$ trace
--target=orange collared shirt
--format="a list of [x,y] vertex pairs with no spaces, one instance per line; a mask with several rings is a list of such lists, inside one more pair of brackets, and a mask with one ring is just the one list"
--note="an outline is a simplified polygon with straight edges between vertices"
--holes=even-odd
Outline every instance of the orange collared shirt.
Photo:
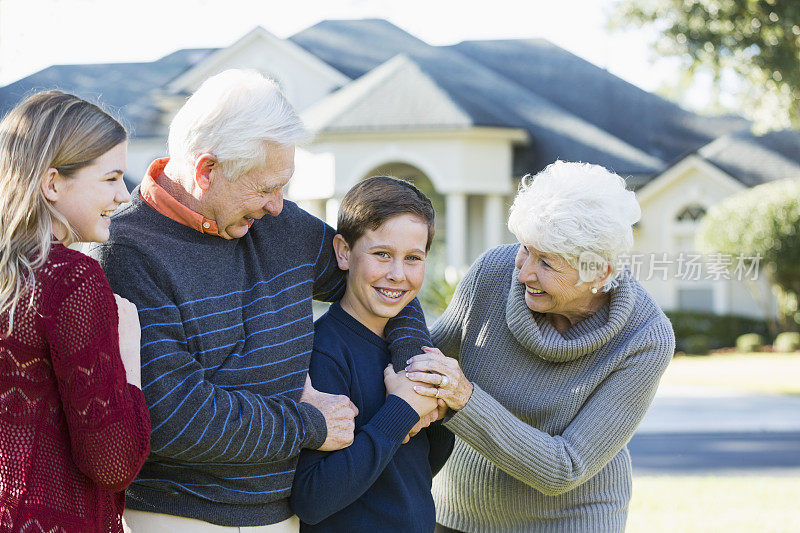
[[145,203],[163,215],[182,224],[202,233],[219,236],[218,227],[215,221],[206,218],[182,204],[157,183],[157,179],[161,176],[170,158],[160,158],[151,163],[142,181],[140,188],[140,196]]

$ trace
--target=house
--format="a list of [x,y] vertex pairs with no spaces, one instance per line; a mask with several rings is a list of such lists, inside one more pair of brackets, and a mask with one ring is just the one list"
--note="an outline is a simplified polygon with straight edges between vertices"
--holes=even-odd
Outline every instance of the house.
[[167,126],[175,112],[204,79],[227,68],[253,68],[276,80],[316,138],[297,152],[296,173],[286,195],[329,222],[334,222],[339,200],[354,183],[368,176],[385,173],[412,180],[432,198],[439,214],[432,266],[451,275],[465,269],[485,248],[514,240],[505,227],[506,214],[522,175],[537,172],[556,159],[600,164],[620,174],[637,193],[644,213],[635,231],[637,251],[631,257],[631,267],[644,269],[637,275],[665,309],[692,309],[758,317],[764,316],[742,280],[693,267],[696,279],[687,277],[682,265],[694,251],[693,238],[700,219],[711,206],[746,187],[787,177],[800,177],[800,134],[791,130],[755,137],[749,131],[749,123],[738,117],[702,117],[641,89],[544,40],[467,41],[451,46],[432,46],[384,20],[334,20],[322,22],[283,40],[259,26],[226,48],[180,50],[151,63],[55,65],[0,89],[0,115],[33,90],[59,88],[116,109],[132,133],[127,180],[135,184],[153,158],[165,156]]

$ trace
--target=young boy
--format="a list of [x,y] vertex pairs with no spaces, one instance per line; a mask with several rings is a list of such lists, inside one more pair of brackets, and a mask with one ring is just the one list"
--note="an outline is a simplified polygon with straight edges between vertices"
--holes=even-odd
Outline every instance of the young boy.
[[405,444],[404,439],[420,420],[437,409],[436,399],[418,395],[403,372],[396,374],[389,364],[389,352],[382,334],[387,321],[398,313],[416,296],[423,282],[426,257],[433,237],[434,212],[430,200],[410,183],[388,177],[381,176],[368,179],[351,188],[341,204],[334,246],[339,267],[349,273],[344,297],[316,322],[314,344],[309,373],[316,389],[329,393],[347,395],[358,409],[354,441],[349,447],[333,452],[305,450],[301,453],[292,490],[291,503],[302,523],[301,532],[349,532],[359,531],[404,532],[433,532],[435,525],[435,510],[430,490],[432,478],[449,456],[453,445],[453,435],[438,424],[420,431]]

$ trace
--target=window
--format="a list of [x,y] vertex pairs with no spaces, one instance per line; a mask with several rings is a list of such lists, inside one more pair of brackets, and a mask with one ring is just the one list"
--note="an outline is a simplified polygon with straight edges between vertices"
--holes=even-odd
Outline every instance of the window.
[[677,222],[699,222],[706,214],[706,208],[699,204],[690,204],[680,211],[675,218]]
[[677,308],[681,310],[710,312],[714,312],[714,290],[710,287],[682,287],[678,289],[678,295]]

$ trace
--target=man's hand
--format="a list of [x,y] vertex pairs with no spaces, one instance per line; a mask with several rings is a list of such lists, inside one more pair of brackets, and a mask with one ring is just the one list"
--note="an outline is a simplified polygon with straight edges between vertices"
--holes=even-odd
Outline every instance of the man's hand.
[[327,438],[319,449],[321,451],[335,451],[346,447],[353,443],[354,435],[354,417],[358,414],[358,410],[347,396],[330,394],[318,391],[313,388],[309,375],[307,375],[300,401],[312,405],[322,412],[325,418],[327,429]]

